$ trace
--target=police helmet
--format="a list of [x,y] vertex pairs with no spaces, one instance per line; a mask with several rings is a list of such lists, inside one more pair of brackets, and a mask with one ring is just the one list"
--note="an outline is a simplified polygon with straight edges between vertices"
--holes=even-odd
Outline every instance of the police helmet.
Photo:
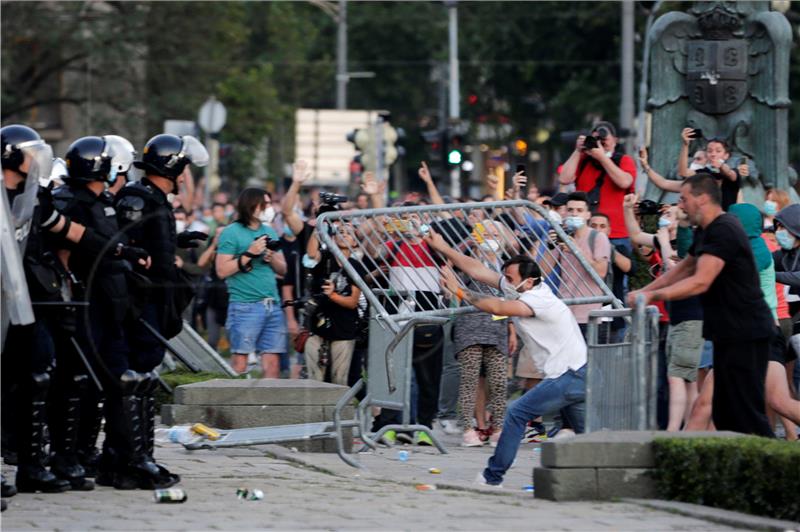
[[133,163],[135,167],[143,170],[147,173],[167,178],[174,181],[182,174],[187,164],[192,163],[198,166],[204,166],[208,163],[209,157],[205,147],[194,137],[188,135],[180,137],[169,134],[160,134],[150,139],[144,147],[141,161],[137,161]]
[[103,138],[95,136],[87,136],[74,141],[70,146],[65,157],[67,169],[67,177],[71,182],[79,181],[83,182],[94,181],[108,181],[111,168],[111,162],[113,155],[107,147],[107,143]]
[[34,143],[44,143],[39,134],[34,130],[28,126],[15,124],[0,128],[0,147],[2,163],[2,168],[17,171],[23,163],[25,159],[23,148]]

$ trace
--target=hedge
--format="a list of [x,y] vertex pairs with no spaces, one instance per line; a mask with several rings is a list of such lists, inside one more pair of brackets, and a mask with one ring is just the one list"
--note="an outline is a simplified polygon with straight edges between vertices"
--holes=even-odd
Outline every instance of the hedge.
[[654,440],[655,466],[654,476],[660,497],[667,499],[699,504],[774,518],[800,521],[800,443],[747,436],[739,438],[658,438]]

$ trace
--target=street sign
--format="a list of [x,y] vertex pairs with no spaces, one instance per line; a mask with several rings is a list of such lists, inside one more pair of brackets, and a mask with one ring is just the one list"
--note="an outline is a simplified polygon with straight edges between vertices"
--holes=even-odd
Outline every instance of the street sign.
[[226,107],[212,96],[201,106],[198,116],[198,124],[205,133],[212,134],[216,134],[223,128],[226,122],[227,114]]

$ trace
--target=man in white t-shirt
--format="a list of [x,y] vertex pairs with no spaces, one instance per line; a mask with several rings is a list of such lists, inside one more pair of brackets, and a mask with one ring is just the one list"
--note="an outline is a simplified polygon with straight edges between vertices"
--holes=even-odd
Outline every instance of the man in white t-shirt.
[[531,345],[535,364],[545,373],[545,379],[509,406],[499,441],[486,469],[477,476],[476,483],[501,487],[503,477],[515,458],[527,423],[536,417],[560,411],[569,418],[570,423],[577,433],[583,432],[585,412],[585,378],[587,355],[586,345],[574,315],[543,281],[539,267],[528,255],[517,255],[502,264],[502,275],[486,267],[480,261],[462,254],[449,246],[441,236],[432,231],[426,238],[428,245],[473,279],[500,290],[504,297],[496,297],[463,289],[454,273],[446,270],[442,276],[442,287],[452,296],[483,311],[496,315],[512,317],[519,333],[527,345]]

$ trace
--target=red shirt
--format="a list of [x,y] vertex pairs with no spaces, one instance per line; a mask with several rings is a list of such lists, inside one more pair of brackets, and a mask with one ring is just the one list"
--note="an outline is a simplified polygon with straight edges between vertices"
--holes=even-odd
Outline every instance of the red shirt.
[[[620,188],[607,174],[600,189],[599,203],[597,207],[597,211],[607,215],[610,222],[610,233],[609,238],[627,238],[629,235],[625,226],[623,210],[623,200],[625,195],[633,192],[635,183],[636,167],[632,158],[627,155],[623,155],[618,166],[625,172],[631,175],[634,181],[629,188]],[[597,180],[604,171],[588,161],[583,167],[576,179],[576,190],[589,193],[595,186]],[[582,155],[581,163],[589,156]]]

